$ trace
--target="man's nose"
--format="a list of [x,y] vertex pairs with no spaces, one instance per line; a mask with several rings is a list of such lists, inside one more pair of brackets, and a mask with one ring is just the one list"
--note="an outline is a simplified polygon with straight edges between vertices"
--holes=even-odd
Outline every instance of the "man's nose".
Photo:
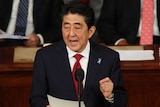
[[73,28],[71,28],[69,34],[70,36],[74,36],[75,34],[75,32]]

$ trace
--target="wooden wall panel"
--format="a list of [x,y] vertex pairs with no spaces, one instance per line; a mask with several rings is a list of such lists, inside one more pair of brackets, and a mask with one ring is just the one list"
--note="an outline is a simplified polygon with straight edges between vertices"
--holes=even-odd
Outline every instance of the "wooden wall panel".
[[1,88],[0,91],[0,96],[1,94],[0,101],[0,107],[29,107],[29,105],[28,101],[29,97],[30,87],[22,87],[24,88],[20,87],[18,88],[19,87],[14,87],[12,88]]
[[21,75],[15,74],[17,75],[8,75],[8,76],[6,75],[0,76],[0,107],[29,107],[29,105],[28,101],[31,88],[31,84],[32,80],[31,74],[29,75],[23,75],[19,74]]
[[153,72],[138,71],[140,72],[136,71],[134,72],[124,71],[123,75],[124,77],[124,85],[128,93],[128,106],[126,107],[160,107],[160,76],[160,72],[156,72],[152,71]]

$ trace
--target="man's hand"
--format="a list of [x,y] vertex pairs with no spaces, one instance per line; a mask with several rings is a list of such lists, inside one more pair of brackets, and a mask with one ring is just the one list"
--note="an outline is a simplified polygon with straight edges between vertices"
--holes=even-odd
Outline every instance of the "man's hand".
[[29,40],[28,38],[27,42],[26,40],[24,44],[26,45],[24,46],[34,47],[38,46],[40,42],[40,41],[39,37],[35,34],[32,34],[28,35]]
[[[0,29],[0,35],[4,33],[6,33]],[[0,42],[6,41],[4,39],[0,39]]]
[[107,77],[99,81],[100,87],[100,89],[105,98],[108,98],[109,99],[113,97],[113,93],[111,92],[113,92],[113,88],[114,84],[113,83],[109,77]]
[[125,40],[122,40],[116,45],[121,46],[131,45]]
[[49,105],[45,106],[48,107],[52,107]]
[[4,39],[0,39],[0,42],[4,42],[5,40]]

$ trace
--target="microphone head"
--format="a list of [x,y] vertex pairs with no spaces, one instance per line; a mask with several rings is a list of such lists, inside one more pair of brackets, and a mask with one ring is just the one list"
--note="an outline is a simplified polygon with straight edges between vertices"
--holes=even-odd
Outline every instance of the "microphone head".
[[80,68],[76,70],[75,73],[75,77],[76,81],[80,81],[78,80],[83,81],[84,77],[84,73],[83,69]]

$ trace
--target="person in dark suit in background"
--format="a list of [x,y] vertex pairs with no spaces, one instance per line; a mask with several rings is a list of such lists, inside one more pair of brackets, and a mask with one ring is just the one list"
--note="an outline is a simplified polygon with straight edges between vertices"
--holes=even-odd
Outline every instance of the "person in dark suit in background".
[[86,5],[76,1],[73,1],[66,4],[65,5],[62,10],[62,30],[63,40],[48,46],[44,47],[37,51],[34,64],[32,87],[29,101],[31,106],[32,107],[50,107],[47,97],[47,93],[48,94],[54,97],[63,99],[68,100],[77,100],[77,96],[75,90],[74,83],[72,75],[72,71],[74,64],[76,60],[74,57],[75,54],[80,54],[83,56],[80,61],[81,68],[83,69],[85,74],[83,82],[83,89],[81,99],[84,103],[86,107],[126,107],[127,99],[127,93],[123,86],[122,73],[120,70],[120,62],[118,53],[111,49],[98,44],[94,43],[89,40],[95,32],[96,28],[94,25],[94,13],[92,9]]
[[[59,18],[59,13],[61,8],[64,3],[63,4],[63,0],[29,0],[28,14],[26,31],[24,35],[24,36],[28,36],[30,38],[26,41],[18,40],[3,40],[3,43],[1,39],[0,45],[2,46],[15,45],[22,46],[20,45],[31,46],[37,46],[42,45],[45,43],[52,43],[58,41],[62,39],[61,32],[61,26]],[[15,28],[16,20],[18,12],[18,5],[20,1],[18,0],[1,0],[0,3],[0,29],[2,30],[1,34],[3,32],[13,35],[15,31]]]
[[[105,44],[110,45],[128,45],[137,44],[139,45],[140,34],[141,30],[141,19],[142,5],[144,0],[104,0],[103,5],[101,10],[101,14],[97,25],[98,35],[101,40],[105,42]],[[160,1],[158,0],[154,0],[154,15],[153,34],[153,44],[160,44]]]

